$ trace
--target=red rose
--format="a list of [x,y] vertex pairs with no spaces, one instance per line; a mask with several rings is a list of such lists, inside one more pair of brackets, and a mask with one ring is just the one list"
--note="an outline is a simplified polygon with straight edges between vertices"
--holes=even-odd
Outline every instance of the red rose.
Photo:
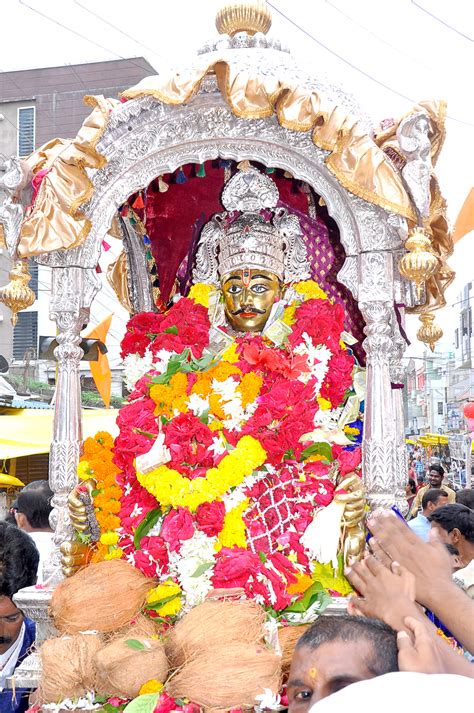
[[188,466],[198,466],[205,469],[216,465],[213,452],[209,449],[213,442],[214,436],[211,430],[192,413],[188,412],[175,417],[166,425],[165,442],[170,451],[171,457],[169,467],[176,468],[182,473],[184,463]]
[[351,448],[351,450],[346,450],[339,446],[333,446],[333,452],[339,463],[339,469],[341,476],[343,476],[354,471],[360,465],[362,458],[362,451],[360,447],[356,448]]
[[329,369],[321,388],[320,395],[330,401],[333,409],[340,405],[344,397],[346,390],[352,385],[352,371],[354,364],[354,358],[346,351],[341,349],[329,360]]
[[197,508],[196,515],[197,528],[209,537],[217,536],[222,529],[225,515],[225,507],[223,501],[216,501],[209,503],[203,503]]
[[251,576],[259,571],[261,564],[259,557],[253,553],[237,547],[231,548],[222,548],[218,554],[212,579],[213,586],[216,588],[225,588],[244,587]]
[[179,507],[175,510],[171,510],[164,518],[161,531],[161,536],[168,544],[171,552],[179,551],[180,543],[184,540],[190,539],[194,533],[193,519],[191,513],[185,507]]
[[170,696],[164,690],[160,696],[156,705],[152,713],[172,713],[170,711],[181,710],[181,707],[176,703],[175,699]]

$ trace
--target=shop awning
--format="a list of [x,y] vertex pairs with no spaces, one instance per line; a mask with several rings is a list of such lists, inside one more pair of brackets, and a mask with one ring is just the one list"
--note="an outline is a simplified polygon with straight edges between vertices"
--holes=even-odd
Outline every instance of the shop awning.
[[[52,435],[52,430],[54,410],[47,410],[4,408],[0,409],[0,460],[8,459],[49,452]],[[98,431],[108,431],[114,437],[119,433],[116,425],[117,409],[103,409],[89,410],[83,409],[83,434],[85,438],[94,436]]]

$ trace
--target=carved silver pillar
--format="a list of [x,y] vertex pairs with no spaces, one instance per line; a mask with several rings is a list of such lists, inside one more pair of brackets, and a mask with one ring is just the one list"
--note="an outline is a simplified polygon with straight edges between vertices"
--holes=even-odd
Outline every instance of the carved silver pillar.
[[392,384],[392,398],[395,423],[395,474],[396,480],[394,493],[397,507],[404,516],[408,511],[408,504],[406,498],[405,487],[408,481],[408,455],[405,437],[405,421],[403,395],[405,376],[405,368],[402,361],[402,357],[405,350],[406,345],[404,340],[397,340],[393,347],[392,358],[390,366],[390,376]]
[[98,288],[98,280],[93,270],[76,267],[54,268],[52,272],[52,291],[50,307],[50,317],[56,321],[58,331],[55,355],[57,362],[57,377],[53,431],[50,453],[49,478],[50,486],[54,494],[52,501],[53,510],[49,519],[54,530],[54,549],[50,560],[45,565],[45,578],[51,588],[62,578],[60,545],[72,535],[67,504],[68,495],[77,483],[77,466],[82,446],[82,423],[80,377],[80,362],[83,355],[80,332],[88,322],[91,301]]
[[82,420],[80,378],[80,361],[84,351],[80,347],[80,333],[89,320],[90,304],[100,285],[95,270],[77,267],[57,267],[52,269],[52,287],[50,305],[50,318],[56,321],[58,331],[55,355],[58,365],[52,440],[50,452],[49,481],[53,494],[50,522],[54,532],[54,548],[50,559],[45,564],[43,574],[46,588],[38,589],[31,587],[20,590],[15,596],[15,601],[28,617],[33,619],[37,625],[36,648],[22,663],[8,682],[9,686],[37,688],[42,670],[37,650],[43,641],[54,636],[56,632],[49,616],[49,606],[52,589],[62,578],[60,546],[72,534],[67,504],[68,495],[77,483],[77,467],[82,445]]
[[390,252],[381,251],[362,254],[359,259],[359,273],[361,280],[359,291],[359,307],[366,322],[364,348],[366,353],[367,383],[364,422],[363,453],[363,476],[368,502],[371,509],[379,507],[390,507],[396,503],[397,481],[396,468],[396,427],[389,368],[393,345],[392,315],[393,311],[393,260]]

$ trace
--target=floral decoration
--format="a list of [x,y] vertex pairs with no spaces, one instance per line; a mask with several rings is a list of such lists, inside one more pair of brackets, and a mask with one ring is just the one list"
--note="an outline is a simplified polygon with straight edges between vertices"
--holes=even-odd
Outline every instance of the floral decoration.
[[194,285],[188,297],[179,299],[166,313],[142,313],[131,318],[121,347],[131,396],[118,415],[119,434],[112,450],[117,491],[106,490],[112,486],[103,482],[93,504],[110,518],[101,529],[99,548],[103,557],[118,552],[146,575],[159,581],[146,598],[148,614],[171,620],[204,600],[212,589],[239,588],[271,612],[298,616],[295,602],[306,601],[310,607],[331,580],[325,568],[324,585],[317,581],[323,570],[300,540],[319,510],[332,503],[339,479],[346,473],[360,470],[361,420],[339,428],[338,422],[352,388],[353,355],[340,340],[344,327],[344,309],[330,301],[316,283],[307,280],[292,286],[278,313],[289,334],[279,345],[263,334],[229,335],[219,352],[212,343],[211,317],[220,293],[208,285]]

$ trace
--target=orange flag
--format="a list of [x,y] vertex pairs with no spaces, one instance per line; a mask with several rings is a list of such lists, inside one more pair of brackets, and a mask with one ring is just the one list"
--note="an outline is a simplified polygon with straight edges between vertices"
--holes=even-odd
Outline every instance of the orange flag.
[[456,220],[453,231],[453,240],[455,243],[471,231],[474,230],[474,188],[472,188],[469,193],[464,203]]
[[[111,387],[111,372],[107,354],[102,354],[99,350],[98,360],[89,362],[90,369],[97,389],[104,402],[107,409],[110,405]],[[108,331],[109,330],[113,314],[111,314],[100,323],[84,334],[84,338],[97,339],[105,344]]]

